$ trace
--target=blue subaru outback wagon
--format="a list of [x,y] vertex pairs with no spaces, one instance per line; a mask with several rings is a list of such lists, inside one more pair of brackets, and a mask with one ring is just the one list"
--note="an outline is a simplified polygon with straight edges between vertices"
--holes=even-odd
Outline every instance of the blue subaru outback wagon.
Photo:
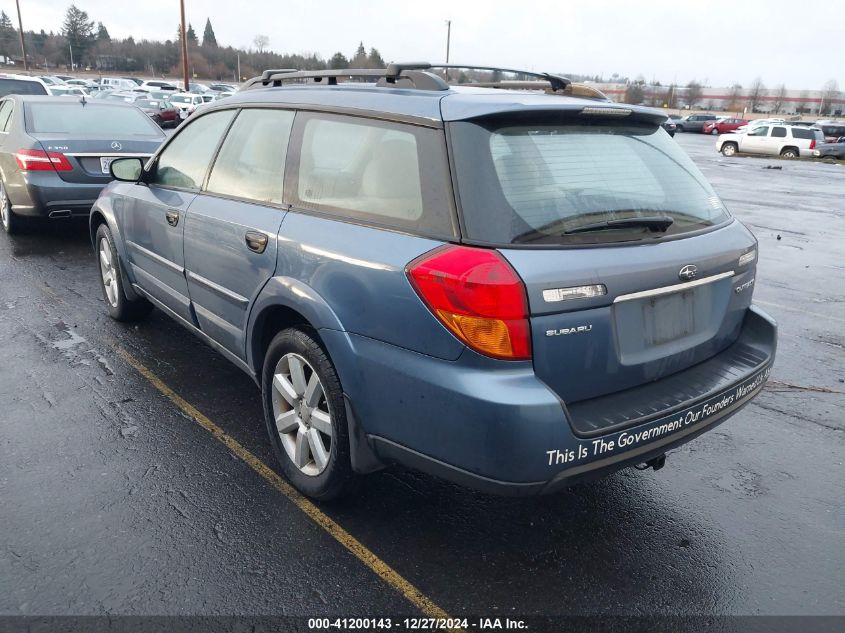
[[269,438],[286,477],[305,494],[322,500],[339,495],[359,475],[395,462],[484,490],[515,495],[545,493],[631,465],[662,467],[667,451],[718,425],[749,402],[763,388],[776,352],[776,325],[752,302],[757,256],[756,239],[728,210],[691,161],[660,126],[664,116],[655,110],[616,104],[559,76],[542,75],[519,91],[446,83],[444,69],[398,63],[383,70],[267,71],[235,96],[200,110],[145,164],[133,157],[112,162],[113,183],[104,190],[91,213],[91,229],[106,306],[116,320],[140,319],[155,305],[189,329],[260,384]]

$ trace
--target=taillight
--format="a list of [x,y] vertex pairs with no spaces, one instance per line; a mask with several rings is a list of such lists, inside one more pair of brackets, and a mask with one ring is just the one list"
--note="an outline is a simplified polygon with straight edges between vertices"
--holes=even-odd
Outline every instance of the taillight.
[[15,154],[16,161],[20,169],[26,171],[48,171],[52,170],[61,171],[70,171],[74,168],[67,159],[64,154],[56,152],[47,152],[42,150],[20,149]]
[[447,246],[428,253],[407,265],[407,274],[414,288],[431,311],[454,335],[471,348],[483,354],[497,359],[524,360],[531,358],[531,343],[526,294],[522,281],[504,258],[494,250],[456,246]]
[[816,139],[812,139],[810,145],[809,144],[809,149],[811,150],[815,149],[816,145]]

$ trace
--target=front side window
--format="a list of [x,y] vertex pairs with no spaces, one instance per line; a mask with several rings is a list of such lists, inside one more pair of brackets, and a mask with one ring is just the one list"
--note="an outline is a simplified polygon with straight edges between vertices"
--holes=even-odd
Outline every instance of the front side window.
[[448,167],[442,131],[406,125],[349,117],[304,115],[300,133],[301,145],[295,187],[295,194],[299,207],[432,235],[453,236],[455,232],[451,207],[448,201],[449,182]]
[[479,122],[460,122],[452,124],[453,153],[466,234],[471,240],[499,244],[572,244],[653,239],[656,235],[641,225],[612,228],[599,226],[604,222],[669,217],[673,222],[663,235],[680,234],[725,222],[729,217],[725,207],[684,151],[655,125],[582,122],[538,124],[527,120],[508,124],[493,120],[486,124]]
[[290,133],[294,115],[291,111],[268,109],[249,109],[241,112],[229,132],[212,169],[207,186],[209,192],[268,203],[281,204],[282,200],[285,161]]
[[150,183],[196,191],[200,189],[210,162],[217,146],[234,115],[234,110],[224,110],[202,116],[186,125],[180,132],[165,148],[159,156]]
[[748,136],[755,136],[764,137],[768,135],[769,130],[769,126],[760,126],[752,128],[748,133]]

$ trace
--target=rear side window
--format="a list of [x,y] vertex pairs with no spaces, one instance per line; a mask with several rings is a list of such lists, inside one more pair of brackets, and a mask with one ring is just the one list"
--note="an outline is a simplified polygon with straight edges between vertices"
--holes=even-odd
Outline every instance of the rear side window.
[[155,173],[149,181],[155,184],[196,191],[200,189],[210,162],[218,145],[234,114],[231,109],[212,113],[202,116],[186,125],[161,153],[157,161]]
[[36,81],[32,81],[13,79],[0,78],[0,98],[10,94],[29,95],[47,95],[48,93],[44,85]]
[[816,138],[816,131],[807,128],[792,127],[792,134],[794,138],[808,139],[812,139]]
[[442,131],[408,125],[349,117],[303,114],[296,137],[300,148],[293,189],[298,207],[332,215],[429,235],[453,237],[455,233],[452,210],[449,200],[450,183]]
[[666,235],[698,230],[727,220],[729,215],[716,194],[683,150],[656,126],[647,124],[616,125],[609,123],[536,124],[530,121],[509,125],[460,122],[452,125],[453,150],[466,235],[472,240],[497,244],[554,244],[593,243],[654,238],[644,227],[569,233],[577,228],[613,220],[624,220],[641,217],[667,216],[674,220]]
[[282,199],[285,161],[291,128],[294,118],[293,112],[282,110],[249,109],[241,112],[227,135],[210,175],[207,187],[209,192],[269,203],[282,204]]
[[782,127],[773,127],[771,137],[783,138],[787,136],[786,132],[786,128]]

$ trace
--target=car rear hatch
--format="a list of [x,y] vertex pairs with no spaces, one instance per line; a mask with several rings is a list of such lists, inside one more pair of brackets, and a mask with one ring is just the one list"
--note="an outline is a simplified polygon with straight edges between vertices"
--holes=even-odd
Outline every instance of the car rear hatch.
[[[659,127],[659,118],[635,113],[611,117],[564,114],[496,117],[450,124],[450,133],[464,232],[468,241],[497,247],[523,280],[527,293],[535,373],[568,405],[574,430],[585,435],[618,425],[618,418],[597,419],[594,408],[580,420],[577,405],[636,388],[681,372],[716,356],[738,339],[751,300],[757,244],[748,230],[729,216],[723,204],[685,153]],[[702,382],[685,394],[692,397],[708,392],[709,387]],[[665,393],[667,406],[678,394]]]
[[155,152],[165,137],[156,124],[138,108],[120,104],[83,103],[75,100],[33,101],[26,105],[26,125],[28,133],[41,150],[51,155],[62,154],[64,159],[53,156],[53,163],[59,176],[66,182],[82,184],[105,184],[112,179],[108,170],[109,163],[115,158],[135,156],[146,158]]

